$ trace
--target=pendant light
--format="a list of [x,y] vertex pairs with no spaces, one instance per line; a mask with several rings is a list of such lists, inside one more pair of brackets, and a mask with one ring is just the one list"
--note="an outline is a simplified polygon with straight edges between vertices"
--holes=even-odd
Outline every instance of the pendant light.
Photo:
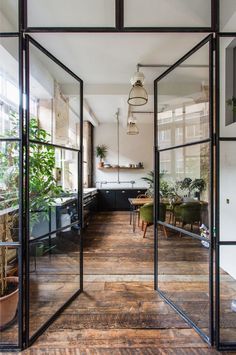
[[128,118],[127,125],[127,135],[135,135],[139,134],[139,130],[137,125],[137,121],[133,116],[131,112]]
[[139,72],[139,67],[137,71],[137,73],[136,71],[130,81],[132,85],[132,87],[129,94],[128,100],[128,104],[132,106],[140,106],[145,105],[148,101],[148,95],[143,85],[145,77],[143,73],[141,72]]

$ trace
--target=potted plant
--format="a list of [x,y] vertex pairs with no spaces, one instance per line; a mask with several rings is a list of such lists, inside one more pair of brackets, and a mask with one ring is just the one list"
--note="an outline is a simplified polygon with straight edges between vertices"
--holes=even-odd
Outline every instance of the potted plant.
[[[174,189],[171,185],[164,177],[166,173],[165,171],[162,171],[159,176],[159,189],[161,198],[172,198],[175,194]],[[147,176],[146,176],[141,179],[147,182],[149,186],[147,191],[147,195],[151,197],[155,196],[154,195],[154,171],[151,171],[147,173]]]
[[106,158],[107,154],[107,146],[103,144],[101,145],[96,146],[96,156],[100,159],[99,164],[98,166],[101,167],[105,166],[104,165],[104,159]]
[[[187,192],[187,195],[183,196],[183,201],[185,202],[189,202],[194,200],[194,197],[196,197],[199,199],[200,199],[200,194],[205,190],[206,186],[205,180],[200,178],[195,178],[197,179],[193,180],[190,178],[187,177],[182,180],[177,182],[176,181],[177,190],[178,188],[181,190],[186,194]],[[193,192],[195,192],[195,196],[193,194]]]
[[[17,207],[13,208],[18,204],[18,192],[19,170],[18,172],[19,156],[18,143],[14,142],[9,142],[2,146],[5,147],[5,151],[0,151],[0,161],[1,169],[0,173],[1,191],[1,199],[0,208],[1,212],[0,221],[0,226],[1,234],[0,241],[3,243],[15,241],[18,241],[18,229],[16,234],[15,226],[18,222],[18,218]],[[15,257],[14,249],[3,245],[0,248],[0,328],[1,330],[8,326],[16,316],[18,304],[19,291],[17,274],[17,266],[10,270],[9,265],[9,261],[14,261]],[[17,129],[16,124],[12,131],[8,133],[9,137],[17,136]],[[14,123],[16,120],[16,114],[11,113],[9,119]],[[10,208],[12,208],[12,212],[8,212]]]
[[154,173],[153,171],[149,171],[147,174],[147,176],[140,178],[143,180],[148,183],[148,187],[147,192],[146,191],[147,196],[153,197],[154,193]]
[[206,189],[206,183],[204,179],[198,178],[200,179],[196,179],[192,182],[191,187],[194,192],[195,190],[195,197],[196,197],[200,200],[201,193]]
[[[49,217],[47,212],[49,207],[53,205],[55,198],[61,195],[62,189],[57,183],[54,175],[55,163],[55,148],[50,146],[35,144],[30,142],[30,166],[29,170],[30,178],[29,186],[30,200],[30,233],[36,224]],[[5,189],[4,200],[11,201],[9,206],[7,202],[1,201],[2,214],[0,217],[0,227],[2,227],[2,233],[1,241],[6,242],[11,235],[11,240],[17,240],[18,234],[15,236],[15,229],[18,229],[19,216],[16,212],[12,215],[7,212],[3,213],[4,209],[11,207],[17,206],[18,202],[17,194],[19,177],[19,173],[17,167],[19,163],[19,153],[17,143],[8,143],[6,152],[0,152],[0,161],[1,165],[0,180]],[[9,247],[1,246],[0,251],[0,327],[3,330],[14,318],[17,312],[19,288],[18,287],[18,276],[9,276],[9,269],[8,264],[10,251]],[[42,141],[47,142],[49,136],[46,131],[38,127],[38,123],[36,118],[31,117],[30,124],[30,138]],[[13,127],[8,136],[15,136],[17,133],[17,118],[15,114],[10,118],[13,122]],[[14,198],[9,199],[9,197],[12,193]],[[10,234],[14,230],[14,236]]]
[[[1,260],[0,265],[1,267],[0,276],[0,328],[1,330],[7,326],[15,317],[17,312],[19,292],[18,281],[18,276],[9,276],[7,267],[8,261],[8,255],[9,247],[1,246]],[[6,241],[6,237],[3,236],[7,233],[3,233],[2,242]]]

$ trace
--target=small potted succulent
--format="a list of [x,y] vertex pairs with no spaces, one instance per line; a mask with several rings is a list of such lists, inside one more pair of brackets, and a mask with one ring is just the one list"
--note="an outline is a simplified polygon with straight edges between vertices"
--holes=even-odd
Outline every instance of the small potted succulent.
[[98,167],[100,168],[104,166],[104,159],[106,158],[107,154],[107,146],[103,144],[101,145],[96,146],[96,156],[100,159]]

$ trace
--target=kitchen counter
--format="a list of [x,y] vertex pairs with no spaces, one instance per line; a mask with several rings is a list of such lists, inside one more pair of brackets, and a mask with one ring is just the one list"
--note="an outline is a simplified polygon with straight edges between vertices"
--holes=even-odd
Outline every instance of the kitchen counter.
[[101,188],[96,189],[99,190],[147,190],[147,187],[138,187],[136,186],[132,188],[133,187],[114,187],[104,186]]
[[[76,193],[74,196],[62,197],[56,198],[55,201],[54,205],[58,207],[63,206],[70,203],[71,202],[75,201],[77,198]],[[87,198],[86,197],[95,195],[97,193],[97,189],[95,188],[84,188],[83,191],[83,198]]]

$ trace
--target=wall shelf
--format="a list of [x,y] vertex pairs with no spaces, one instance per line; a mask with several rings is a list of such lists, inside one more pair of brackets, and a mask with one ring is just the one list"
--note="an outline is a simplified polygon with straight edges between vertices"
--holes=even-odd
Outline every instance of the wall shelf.
[[117,167],[99,167],[96,169],[104,171],[119,170],[117,169],[122,170],[141,170],[145,168],[143,167],[124,167],[121,166]]

